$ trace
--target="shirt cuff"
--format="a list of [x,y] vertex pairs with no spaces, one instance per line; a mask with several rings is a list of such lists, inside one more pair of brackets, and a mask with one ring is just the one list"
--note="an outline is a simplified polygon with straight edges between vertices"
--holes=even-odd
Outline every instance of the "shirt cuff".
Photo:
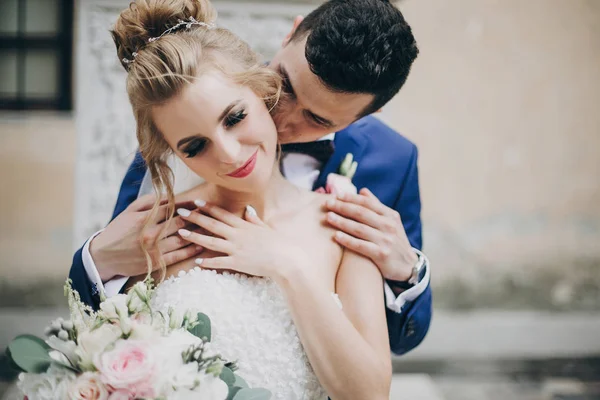
[[88,278],[92,285],[92,295],[96,295],[102,292],[108,298],[120,293],[122,288],[126,283],[129,277],[117,277],[103,284],[89,250],[90,242],[105,229],[102,229],[91,236],[84,245],[82,252],[82,261]]
[[393,291],[386,281],[384,281],[384,287],[386,306],[391,310],[399,314],[402,312],[402,308],[407,302],[411,302],[418,298],[426,289],[430,281],[430,274],[429,261],[424,254],[420,253],[423,258],[424,262],[423,266],[424,274],[421,280],[411,288],[404,291],[396,297]]

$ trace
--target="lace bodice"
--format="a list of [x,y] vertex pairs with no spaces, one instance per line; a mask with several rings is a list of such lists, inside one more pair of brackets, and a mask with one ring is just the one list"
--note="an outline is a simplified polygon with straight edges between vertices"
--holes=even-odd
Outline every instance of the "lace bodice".
[[180,272],[177,277],[169,278],[158,287],[152,300],[154,308],[166,311],[170,307],[181,310],[192,308],[209,316],[212,324],[212,347],[229,361],[237,361],[240,375],[246,380],[251,387],[265,387],[273,393],[272,399],[291,400],[327,399],[327,395],[321,386],[310,365],[299,338],[283,294],[277,285],[270,279],[227,273],[221,274],[196,267],[188,272]]

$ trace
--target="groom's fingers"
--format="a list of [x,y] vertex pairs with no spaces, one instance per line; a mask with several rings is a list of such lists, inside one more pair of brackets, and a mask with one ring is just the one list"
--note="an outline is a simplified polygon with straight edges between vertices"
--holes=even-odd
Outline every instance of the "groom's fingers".
[[384,205],[374,196],[365,195],[365,189],[361,189],[361,194],[350,194],[346,193],[339,196],[340,200],[362,206],[369,209],[378,214],[383,215],[387,215],[388,207]]
[[363,223],[357,222],[353,220],[342,217],[334,213],[330,212],[327,215],[327,220],[331,225],[347,234],[370,242],[374,242],[377,236],[378,232],[377,230]]
[[201,254],[203,250],[202,246],[197,245],[193,244],[188,244],[187,246],[171,252],[167,253],[163,253],[163,258],[165,262],[166,266],[169,266],[190,258]]
[[374,261],[380,257],[380,247],[370,242],[353,237],[343,232],[337,231],[333,238],[341,245]]
[[166,238],[170,236],[175,234],[179,229],[184,228],[188,225],[186,221],[179,216],[177,216],[156,226],[160,233],[165,226],[167,226],[165,231],[162,238]]
[[190,242],[186,240],[179,235],[173,235],[163,239],[158,242],[158,248],[161,254],[166,255],[166,254],[183,248],[190,245]]
[[329,210],[344,217],[357,221],[370,226],[376,229],[380,229],[380,220],[381,216],[369,209],[363,206],[339,200],[329,199],[326,204]]

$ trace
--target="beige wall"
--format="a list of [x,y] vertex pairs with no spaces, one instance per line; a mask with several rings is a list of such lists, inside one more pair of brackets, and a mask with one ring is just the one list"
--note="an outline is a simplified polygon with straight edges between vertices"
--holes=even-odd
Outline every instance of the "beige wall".
[[48,279],[65,280],[70,265],[72,244],[73,193],[75,148],[75,137],[74,124],[71,117],[52,114],[19,115],[2,113],[0,119],[0,283],[10,282],[18,286],[31,282],[39,283]]
[[526,284],[553,276],[549,288],[558,299],[571,290],[558,284],[555,274],[581,285],[590,280],[598,289],[600,272],[600,52],[600,2],[591,0],[497,0],[407,0],[400,3],[406,17],[413,27],[421,52],[409,80],[399,96],[385,109],[384,118],[418,144],[421,152],[420,164],[424,221],[426,229],[425,244],[435,262],[435,276],[438,286],[454,278],[498,285],[498,279],[514,277]]

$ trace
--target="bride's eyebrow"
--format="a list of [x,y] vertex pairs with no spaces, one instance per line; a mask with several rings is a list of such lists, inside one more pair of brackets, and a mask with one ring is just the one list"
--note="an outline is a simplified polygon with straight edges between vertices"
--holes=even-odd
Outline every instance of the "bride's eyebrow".
[[238,100],[235,100],[231,103],[223,110],[218,119],[218,122],[221,122],[233,108],[243,101],[240,99],[236,99]]
[[[223,121],[223,120],[228,114],[232,109],[242,102],[242,100],[241,99],[237,99],[232,102],[223,110],[218,119],[219,123]],[[178,149],[185,144],[202,135],[194,135],[182,139],[178,141],[177,146]]]

